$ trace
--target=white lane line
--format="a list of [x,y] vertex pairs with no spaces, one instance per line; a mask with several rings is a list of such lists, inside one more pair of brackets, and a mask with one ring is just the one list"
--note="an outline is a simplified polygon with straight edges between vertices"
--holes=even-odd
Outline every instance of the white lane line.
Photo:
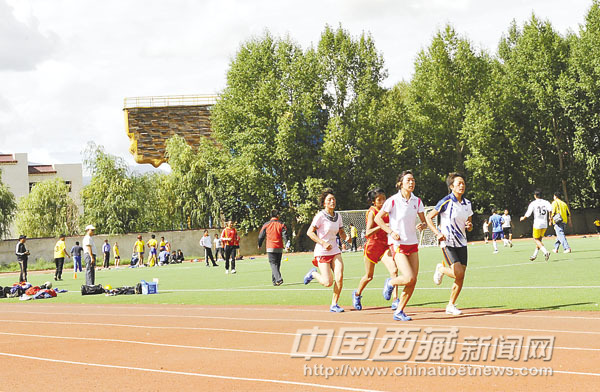
[[[497,310],[482,308],[476,308],[473,313],[466,313],[464,314],[482,317],[494,316],[497,317],[505,317],[563,319],[571,319],[600,321],[600,317],[570,316],[559,315],[559,313],[567,313],[562,311],[556,311],[551,315],[530,315],[524,313],[535,313],[544,311],[535,310],[506,309],[506,311],[515,311],[515,314],[496,314],[496,313],[482,314],[478,313],[487,311],[494,312]],[[298,306],[297,308],[283,308],[276,305],[272,307],[230,307],[214,306],[192,305],[186,305],[186,310],[214,310],[231,311],[235,310],[244,311],[259,311],[278,312],[283,311],[313,313],[323,313],[323,309],[303,309]],[[54,308],[70,308],[78,310],[82,307],[88,308],[111,309],[144,310],[159,310],[164,311],[161,305],[151,306],[111,304],[107,305],[56,303],[39,303],[35,306]],[[418,312],[418,315],[434,314],[440,312],[441,307],[435,311],[428,311]],[[386,307],[379,307],[373,306],[374,309],[385,310]],[[365,308],[365,314],[369,314],[369,308]],[[416,309],[435,309],[433,308],[413,308]],[[463,311],[473,309],[463,308]]]
[[[31,321],[15,320],[0,320],[4,322],[43,324],[62,324],[75,325],[98,326],[120,327],[129,328],[152,329],[196,330],[208,331],[255,334],[266,335],[270,336],[275,335],[294,337],[300,336],[302,334],[286,332],[275,332],[218,328],[198,327],[166,327],[150,326],[130,325],[103,323],[76,322]],[[258,351],[237,349],[217,348],[198,346],[192,346],[127,340],[106,338],[94,338],[66,336],[46,335],[31,334],[7,332],[0,332],[0,335],[35,337],[59,339],[72,340],[88,340],[151,345],[171,347],[223,351],[234,351],[267,354],[281,354],[276,352]],[[592,348],[564,347],[554,346],[553,350],[593,351],[600,351],[600,349]],[[477,344],[456,342],[456,344],[461,346],[466,345],[470,346],[499,347],[495,344],[479,343]],[[369,337],[364,340],[371,340],[388,341],[388,338]],[[415,343],[429,343],[434,341],[424,340],[415,340]],[[531,347],[527,345],[516,345],[515,347],[527,349]],[[333,335],[333,338],[344,338],[344,335]],[[333,358],[330,355],[326,358]]]
[[[283,380],[260,379],[217,375],[185,372],[163,370],[103,364],[80,362],[29,356],[0,352],[0,355],[12,357],[37,360],[58,363],[72,364],[79,365],[132,370],[182,375],[216,378],[225,379],[264,382],[308,386],[332,389],[337,389],[355,391],[380,392],[354,388],[298,382]],[[410,361],[401,361],[404,363],[423,365],[452,366],[457,366],[461,367],[467,365],[460,363],[434,362]],[[600,373],[569,371],[562,371],[553,369],[552,374],[559,374],[593,376],[600,377]],[[513,367],[473,364],[467,366],[482,368],[499,369],[519,371],[524,367]],[[328,357],[332,359],[346,359],[343,357]],[[284,355],[291,355],[288,353],[278,353]],[[371,358],[366,361],[373,361]]]
[[135,367],[116,365],[92,363],[86,362],[63,360],[50,358],[29,356],[9,353],[4,353],[0,352],[2,356],[41,361],[93,367],[107,368],[123,370],[131,370],[154,373],[211,378],[229,380],[246,381],[279,384],[302,386],[327,389],[354,391],[383,392],[375,390],[367,390],[363,388],[356,388],[310,383],[281,380],[254,378],[227,376],[211,374],[187,372]]
[[[382,325],[386,326],[395,325],[399,323],[389,323],[358,321],[330,320],[316,319],[301,319],[279,318],[259,318],[237,317],[190,315],[151,314],[122,314],[100,313],[79,313],[75,314],[67,312],[50,312],[46,311],[43,316],[56,315],[83,316],[124,317],[141,317],[164,318],[212,319],[217,320],[240,321],[263,321],[307,323],[336,324],[363,325]],[[528,328],[485,326],[453,325],[443,324],[445,325],[409,323],[411,327],[425,327],[439,328],[442,326],[448,328],[454,327],[458,328],[471,329],[518,331],[575,334],[596,335],[600,335],[600,331],[583,331],[542,329]],[[41,312],[14,311],[3,311],[9,313],[32,314],[40,315]]]

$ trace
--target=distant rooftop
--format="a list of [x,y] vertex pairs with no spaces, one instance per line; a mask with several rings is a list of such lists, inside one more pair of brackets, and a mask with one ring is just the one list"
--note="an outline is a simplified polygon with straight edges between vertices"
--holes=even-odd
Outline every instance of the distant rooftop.
[[17,163],[17,162],[12,154],[0,154],[0,163]]
[[57,173],[53,166],[54,165],[29,165],[28,168],[28,173],[31,174],[55,174]]
[[124,99],[124,109],[133,108],[155,107],[176,106],[190,106],[209,105],[213,105],[216,103],[218,96],[213,94],[205,94],[203,95],[183,95],[161,96],[130,97]]

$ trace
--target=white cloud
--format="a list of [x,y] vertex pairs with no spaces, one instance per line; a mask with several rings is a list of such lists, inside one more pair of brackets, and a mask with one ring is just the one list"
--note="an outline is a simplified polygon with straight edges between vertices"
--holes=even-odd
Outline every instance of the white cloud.
[[300,2],[280,0],[168,0],[0,0],[0,103],[0,145],[3,152],[28,152],[32,161],[81,162],[81,153],[89,140],[104,145],[107,150],[133,163],[124,127],[123,98],[131,96],[211,93],[223,90],[229,63],[243,42],[268,30],[275,36],[288,35],[304,48],[317,43],[325,25],[336,27],[340,24],[354,35],[370,32],[383,55],[389,72],[387,87],[411,77],[415,57],[420,49],[427,47],[436,31],[448,23],[474,43],[492,52],[513,18],[521,24],[534,12],[541,18],[548,18],[559,32],[577,28],[591,4],[591,0],[531,0],[482,1],[470,0],[447,1],[443,0],[307,0]]

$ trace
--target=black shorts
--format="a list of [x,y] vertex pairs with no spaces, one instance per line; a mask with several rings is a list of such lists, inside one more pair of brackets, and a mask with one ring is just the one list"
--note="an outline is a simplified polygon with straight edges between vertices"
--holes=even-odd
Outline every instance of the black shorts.
[[451,247],[448,246],[441,248],[444,256],[444,260],[448,267],[453,264],[458,262],[462,264],[466,267],[468,258],[467,248],[466,246],[462,247]]
[[488,239],[490,239],[490,235],[489,232],[484,232],[484,239],[490,240]]
[[503,232],[505,236],[506,237],[508,237],[511,233],[512,235],[512,228],[510,227],[503,227]]

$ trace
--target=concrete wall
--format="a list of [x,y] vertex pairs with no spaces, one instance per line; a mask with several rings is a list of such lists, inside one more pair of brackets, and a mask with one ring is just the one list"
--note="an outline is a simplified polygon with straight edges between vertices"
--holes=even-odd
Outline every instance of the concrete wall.
[[[158,241],[162,235],[171,243],[172,250],[181,249],[187,259],[204,257],[204,249],[200,247],[199,242],[205,230],[188,230],[184,231],[176,231],[145,233],[137,233],[121,235],[98,235],[93,237],[98,252],[101,253],[101,246],[107,238],[111,246],[118,241],[122,260],[131,258],[132,251],[137,235],[141,234],[145,243],[151,238],[151,234],[155,234]],[[58,238],[33,238],[27,240],[26,247],[31,253],[30,260],[34,261],[40,257],[48,261],[53,261],[53,249]],[[246,256],[264,252],[257,249],[258,232],[251,232],[241,237],[239,254]],[[5,240],[0,243],[0,264],[5,264],[16,262],[15,251],[17,240]],[[78,241],[82,243],[83,235],[74,237],[67,237],[65,242],[69,250]],[[214,239],[214,233],[220,234],[222,229],[209,229],[210,236]],[[111,260],[113,259],[111,251]]]

